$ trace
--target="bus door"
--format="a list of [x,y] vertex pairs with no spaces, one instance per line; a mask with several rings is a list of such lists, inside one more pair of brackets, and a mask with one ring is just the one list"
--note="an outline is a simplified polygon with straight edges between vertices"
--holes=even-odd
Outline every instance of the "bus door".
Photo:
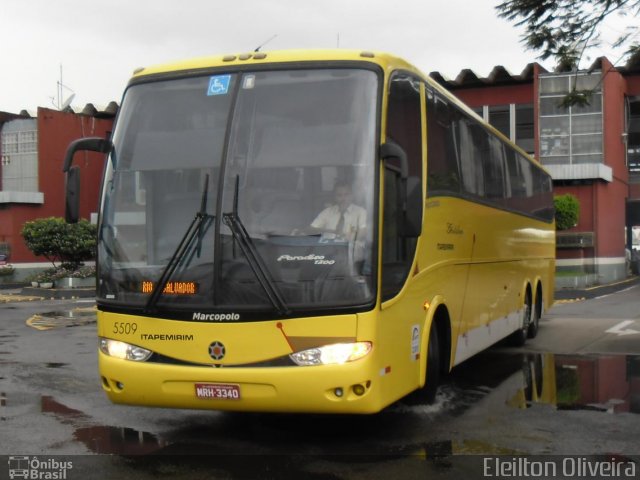
[[384,160],[382,234],[382,277],[381,294],[383,305],[381,324],[382,336],[388,338],[397,338],[400,342],[387,342],[383,347],[394,351],[385,352],[385,356],[402,368],[401,374],[395,376],[396,390],[403,388],[403,382],[416,381],[419,368],[418,358],[412,352],[419,341],[424,320],[424,312],[421,302],[412,301],[408,295],[398,296],[410,277],[421,230],[424,199],[423,192],[423,112],[421,99],[424,91],[424,85],[414,77],[405,73],[396,73],[390,78],[386,125],[386,142],[381,151]]

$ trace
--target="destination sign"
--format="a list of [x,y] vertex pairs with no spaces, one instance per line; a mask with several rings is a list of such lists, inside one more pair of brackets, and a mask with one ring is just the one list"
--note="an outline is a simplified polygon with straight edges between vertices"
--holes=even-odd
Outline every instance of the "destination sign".
[[[196,282],[174,281],[169,281],[164,288],[162,293],[170,295],[194,295],[198,293],[198,285]],[[140,288],[142,293],[148,294],[152,293],[156,283],[149,281],[143,281]]]

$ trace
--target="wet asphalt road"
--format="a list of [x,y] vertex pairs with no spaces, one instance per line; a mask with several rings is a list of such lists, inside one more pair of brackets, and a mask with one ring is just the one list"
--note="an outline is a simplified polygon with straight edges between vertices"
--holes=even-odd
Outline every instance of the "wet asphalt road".
[[0,303],[0,478],[9,478],[10,468],[20,464],[18,458],[65,459],[74,463],[64,478],[310,478],[314,479],[361,478],[481,478],[486,473],[483,456],[511,458],[517,455],[576,455],[587,459],[596,454],[622,462],[640,453],[640,285],[619,292],[579,302],[557,305],[542,321],[539,337],[520,350],[500,345],[456,368],[444,383],[433,405],[396,404],[375,416],[267,415],[137,408],[111,405],[102,392],[97,371],[95,321],[92,300],[54,300]]

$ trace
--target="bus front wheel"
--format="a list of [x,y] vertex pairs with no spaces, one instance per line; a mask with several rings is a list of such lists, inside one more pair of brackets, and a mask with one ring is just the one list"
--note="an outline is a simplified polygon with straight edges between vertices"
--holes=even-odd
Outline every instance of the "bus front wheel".
[[440,379],[441,367],[441,359],[440,352],[441,348],[439,335],[437,326],[435,320],[430,327],[428,344],[427,349],[427,354],[426,377],[424,386],[416,390],[402,401],[408,405],[415,405],[430,404],[434,403]]
[[429,335],[429,339],[427,355],[427,359],[426,380],[424,388],[424,394],[425,400],[429,403],[434,403],[440,379],[441,364],[440,345],[439,333],[435,320],[431,325]]

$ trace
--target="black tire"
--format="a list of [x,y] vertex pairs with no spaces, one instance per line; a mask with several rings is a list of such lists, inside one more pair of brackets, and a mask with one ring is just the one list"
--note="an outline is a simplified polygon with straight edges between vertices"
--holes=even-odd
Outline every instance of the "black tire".
[[441,364],[440,345],[438,329],[434,321],[430,327],[427,357],[426,382],[423,388],[424,392],[424,397],[427,403],[434,403],[440,381]]
[[427,356],[427,365],[425,386],[411,393],[404,401],[408,405],[430,404],[434,403],[440,381],[441,373],[441,369],[440,342],[437,327],[434,322],[430,327]]
[[532,310],[531,318],[527,332],[527,337],[531,339],[535,338],[537,335],[539,327],[539,323],[542,311],[542,299],[541,286],[539,286],[536,293],[536,299],[535,304]]
[[510,343],[514,346],[519,347],[524,345],[527,339],[529,326],[531,322],[532,316],[532,297],[530,289],[527,289],[525,296],[525,301],[523,306],[522,323],[519,329],[512,334],[510,338]]

